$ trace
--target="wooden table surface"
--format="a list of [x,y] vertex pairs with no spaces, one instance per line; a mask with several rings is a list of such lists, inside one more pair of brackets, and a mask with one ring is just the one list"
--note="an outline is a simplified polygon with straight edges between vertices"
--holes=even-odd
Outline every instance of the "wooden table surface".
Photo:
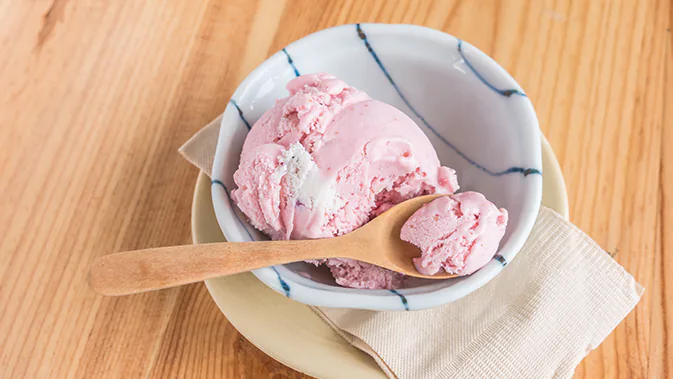
[[499,61],[526,90],[538,113],[541,127],[555,149],[567,181],[572,221],[582,228],[647,288],[639,305],[577,369],[577,377],[660,378],[673,375],[673,50],[670,29],[672,9],[669,0],[530,0],[424,1],[210,0],[132,1],[0,0],[0,372],[1,378],[216,378],[305,377],[270,358],[246,341],[217,309],[202,284],[125,298],[102,298],[88,290],[84,275],[93,258],[116,251],[190,242],[190,206],[197,170],[179,157],[175,150],[203,125],[222,112],[238,83],[261,61],[294,40],[325,27],[354,22],[420,23],[462,37]]

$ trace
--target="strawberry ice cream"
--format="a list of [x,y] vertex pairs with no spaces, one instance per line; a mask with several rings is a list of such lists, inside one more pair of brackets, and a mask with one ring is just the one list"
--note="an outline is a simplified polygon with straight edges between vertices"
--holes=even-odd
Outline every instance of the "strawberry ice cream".
[[509,215],[505,209],[499,209],[478,192],[465,192],[453,195],[441,197],[425,205],[415,212],[403,226],[401,232],[401,239],[419,247],[422,253],[420,257],[413,260],[418,272],[427,275],[433,275],[442,270],[450,274],[469,275],[482,267],[492,259],[504,234]]
[[[397,203],[416,196],[435,193],[451,194],[458,189],[455,171],[441,165],[429,140],[416,124],[403,113],[390,105],[371,99],[368,95],[325,73],[299,76],[287,85],[290,96],[280,100],[254,124],[244,144],[239,167],[233,177],[238,187],[232,193],[232,198],[254,226],[274,239],[308,239],[332,237],[350,232]],[[403,283],[402,275],[373,265],[346,259],[335,259],[312,262],[327,265],[339,285],[358,288],[397,288]]]

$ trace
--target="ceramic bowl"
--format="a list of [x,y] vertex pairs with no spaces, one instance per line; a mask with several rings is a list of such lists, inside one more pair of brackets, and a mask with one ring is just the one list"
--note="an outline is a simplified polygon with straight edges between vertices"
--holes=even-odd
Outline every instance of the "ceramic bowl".
[[463,297],[485,284],[501,271],[516,255],[529,235],[538,213],[542,196],[541,145],[538,121],[530,100],[512,77],[491,58],[466,42],[436,30],[412,25],[358,24],[335,27],[320,31],[300,39],[273,55],[253,71],[238,87],[224,113],[213,168],[211,189],[216,216],[223,233],[229,241],[263,240],[267,238],[254,229],[231,201],[229,191],[234,188],[233,175],[238,165],[241,148],[250,127],[278,99],[288,95],[285,84],[299,74],[327,72],[366,92],[373,98],[395,106],[411,117],[427,135],[435,148],[441,163],[456,170],[462,191],[473,190],[481,192],[498,206],[509,210],[509,222],[507,231],[493,260],[472,275],[448,280],[411,280],[408,288],[396,290],[371,290],[344,288],[337,286],[326,268],[302,263],[275,266],[252,271],[257,278],[276,291],[294,300],[317,306],[379,310],[417,310],[441,305]]

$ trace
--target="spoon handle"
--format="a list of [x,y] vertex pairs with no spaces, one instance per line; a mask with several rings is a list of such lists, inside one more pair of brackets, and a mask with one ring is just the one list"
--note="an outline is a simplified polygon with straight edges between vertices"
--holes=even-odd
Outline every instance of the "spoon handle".
[[100,257],[96,259],[90,269],[88,279],[91,288],[102,295],[111,296],[125,295],[173,287],[201,281],[211,278],[230,275],[270,266],[292,262],[330,257],[347,257],[347,249],[343,249],[342,238],[295,241],[275,241],[190,245],[155,248],[117,253]]

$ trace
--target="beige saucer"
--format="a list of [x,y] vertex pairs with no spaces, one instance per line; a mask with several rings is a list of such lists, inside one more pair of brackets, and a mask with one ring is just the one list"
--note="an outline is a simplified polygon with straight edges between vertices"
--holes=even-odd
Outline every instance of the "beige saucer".
[[[273,291],[249,273],[205,281],[206,285],[215,302],[235,328],[252,343],[271,357],[294,369],[318,378],[386,378],[372,358],[349,344],[338,335],[307,306],[289,299]],[[224,241],[213,211],[210,189],[210,179],[202,172],[196,184],[192,210],[192,234],[194,243],[203,243]],[[567,195],[562,173],[549,143],[543,138],[542,148],[543,160],[543,204],[568,218],[568,206]]]

